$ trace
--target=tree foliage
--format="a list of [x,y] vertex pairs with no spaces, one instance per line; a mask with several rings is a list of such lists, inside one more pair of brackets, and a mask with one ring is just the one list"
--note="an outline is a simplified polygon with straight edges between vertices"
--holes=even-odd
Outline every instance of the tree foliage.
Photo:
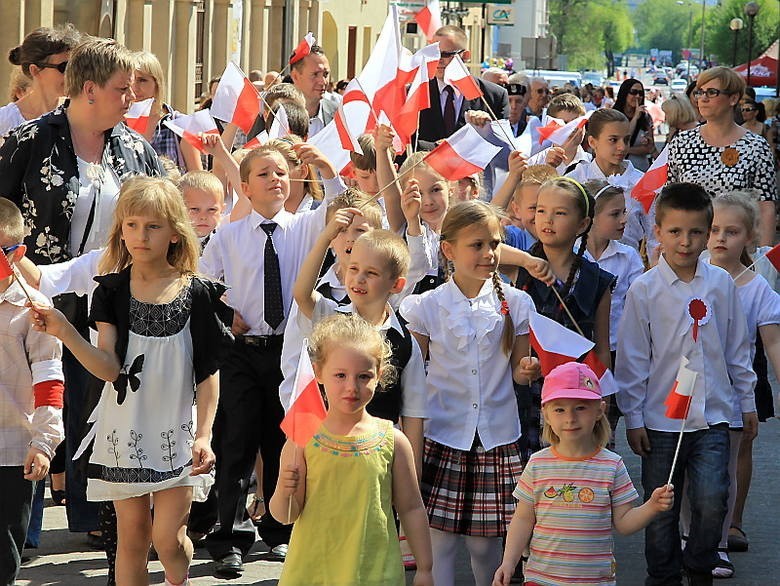
[[[706,20],[705,36],[706,52],[715,55],[720,63],[728,66],[732,65],[734,42],[734,34],[729,27],[730,21],[736,17],[741,18],[744,22],[744,28],[738,33],[737,44],[737,55],[736,64],[746,63],[748,56],[748,18],[744,12],[745,0],[724,0],[720,5],[712,8]],[[753,60],[769,47],[777,37],[778,25],[780,21],[780,3],[776,0],[755,0],[759,7],[759,11],[754,19],[753,32],[753,49],[752,54]]]
[[638,48],[648,51],[652,48],[657,48],[661,50],[672,50],[675,58],[679,58],[682,48],[687,47],[689,40],[694,47],[698,46],[698,31],[700,31],[701,13],[698,3],[688,2],[679,5],[676,0],[646,0],[634,10],[633,21],[637,34]]
[[568,55],[568,68],[573,70],[582,69],[602,69],[607,63],[611,67],[612,55],[626,50],[633,42],[633,27],[627,6],[623,0],[548,0],[548,15],[551,33],[557,38],[559,54]]

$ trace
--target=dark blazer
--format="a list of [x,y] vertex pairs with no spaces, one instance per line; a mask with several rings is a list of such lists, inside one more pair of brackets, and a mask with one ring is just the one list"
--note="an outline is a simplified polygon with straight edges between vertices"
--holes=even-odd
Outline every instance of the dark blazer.
[[[437,79],[429,80],[429,90],[431,107],[420,112],[419,135],[419,150],[429,150],[433,148],[435,142],[445,138],[440,95]],[[498,119],[508,118],[509,112],[508,94],[506,89],[496,84],[474,77],[483,92],[485,100],[489,105]],[[489,112],[481,97],[474,100],[463,99],[461,107],[456,120],[456,130],[465,125],[465,113],[469,110],[479,110]]]

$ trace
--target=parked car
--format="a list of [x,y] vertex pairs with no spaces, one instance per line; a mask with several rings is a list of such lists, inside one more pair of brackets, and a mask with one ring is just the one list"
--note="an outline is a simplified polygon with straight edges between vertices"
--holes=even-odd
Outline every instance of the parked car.
[[670,88],[672,92],[680,92],[684,93],[687,87],[687,83],[685,79],[679,78],[680,79],[675,79],[671,81]]
[[669,85],[669,80],[664,76],[658,76],[653,79],[653,85]]

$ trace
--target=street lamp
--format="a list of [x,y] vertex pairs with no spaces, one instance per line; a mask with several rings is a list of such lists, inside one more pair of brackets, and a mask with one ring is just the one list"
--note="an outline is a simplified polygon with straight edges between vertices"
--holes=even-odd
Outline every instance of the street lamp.
[[704,60],[705,40],[705,32],[706,0],[702,0],[702,11],[701,34],[700,59],[699,63],[699,67],[700,73],[703,69]]
[[743,28],[744,24],[742,18],[734,18],[730,21],[729,28],[734,32],[733,53],[732,63],[732,67],[736,67],[737,51],[737,44],[739,31]]
[[747,2],[744,7],[744,11],[748,19],[748,51],[747,74],[747,85],[750,86],[751,76],[751,63],[752,57],[753,35],[753,21],[759,10],[759,5],[755,2]]
[[[690,82],[690,62],[692,58],[691,50],[692,40],[692,29],[693,9],[692,5],[688,2],[689,12],[689,17],[688,38],[687,47],[689,53],[687,63],[686,79]],[[683,6],[687,3],[681,0],[677,0],[676,4]]]

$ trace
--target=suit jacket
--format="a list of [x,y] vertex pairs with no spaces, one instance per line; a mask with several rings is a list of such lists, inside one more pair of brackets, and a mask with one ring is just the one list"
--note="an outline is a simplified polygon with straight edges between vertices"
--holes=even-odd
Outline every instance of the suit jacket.
[[[429,81],[429,91],[431,107],[420,112],[419,137],[419,150],[430,150],[434,147],[434,143],[446,137],[444,130],[444,124],[438,82],[435,78]],[[474,77],[483,92],[485,100],[499,119],[508,118],[509,112],[508,94],[506,89],[496,84]],[[465,112],[472,110],[488,111],[482,99],[468,100],[464,98],[456,119],[456,130],[465,125]]]

